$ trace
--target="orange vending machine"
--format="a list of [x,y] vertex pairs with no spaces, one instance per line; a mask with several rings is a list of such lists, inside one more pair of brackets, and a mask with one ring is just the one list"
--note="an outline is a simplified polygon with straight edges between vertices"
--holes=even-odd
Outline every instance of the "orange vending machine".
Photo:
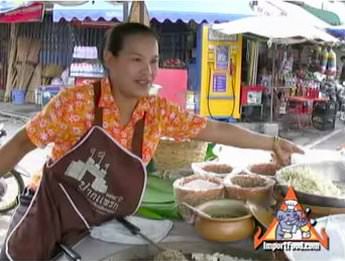
[[199,69],[199,80],[198,89],[196,95],[196,99],[198,111],[201,115],[211,117],[217,119],[240,119],[240,97],[241,75],[242,45],[242,35],[226,35],[212,29],[210,25],[203,25],[198,32],[198,50],[197,62]]

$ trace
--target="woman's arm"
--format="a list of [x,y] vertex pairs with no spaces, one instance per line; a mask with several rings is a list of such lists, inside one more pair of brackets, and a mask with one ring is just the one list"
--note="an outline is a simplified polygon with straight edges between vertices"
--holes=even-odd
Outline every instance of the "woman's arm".
[[221,144],[233,146],[243,148],[247,148],[267,150],[272,150],[276,155],[277,163],[280,165],[286,165],[290,163],[292,153],[303,153],[305,152],[293,143],[287,140],[253,132],[232,124],[221,122],[216,121],[208,120],[205,128],[201,130],[194,138],[195,139]]
[[249,148],[267,150],[273,150],[273,145],[274,137],[266,135],[257,133],[251,131],[235,125],[217,121],[209,120],[208,119],[206,127],[199,132],[195,139],[221,144],[233,146],[243,148]]
[[276,155],[277,163],[281,165],[289,164],[292,153],[305,153],[293,143],[288,140],[261,134],[250,131],[232,124],[211,120],[188,112],[162,98],[156,98],[159,114],[157,117],[161,117],[161,135],[173,138],[178,141],[192,138],[208,142],[233,146],[243,148],[247,148],[267,150],[272,150]]
[[18,131],[13,138],[12,138],[5,144],[0,148],[0,176],[2,176],[15,167],[16,165],[27,153],[36,148],[36,147],[31,141],[27,135],[25,127],[24,127]]

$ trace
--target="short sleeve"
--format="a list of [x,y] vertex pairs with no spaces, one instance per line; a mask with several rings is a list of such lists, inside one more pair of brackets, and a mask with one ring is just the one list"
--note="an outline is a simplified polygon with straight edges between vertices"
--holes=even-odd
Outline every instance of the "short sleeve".
[[65,110],[68,105],[71,104],[69,96],[68,89],[66,89],[61,91],[58,95],[54,96],[47,105],[26,124],[26,129],[28,136],[33,143],[38,147],[42,148],[50,143],[54,143],[58,134],[61,133],[64,128],[64,124]]
[[189,139],[195,137],[199,133],[201,129],[205,128],[207,123],[207,118],[195,114],[187,111],[183,109],[179,106],[173,103],[168,102],[166,99],[160,99],[159,104],[159,109],[161,120],[161,135],[172,138],[178,141]]

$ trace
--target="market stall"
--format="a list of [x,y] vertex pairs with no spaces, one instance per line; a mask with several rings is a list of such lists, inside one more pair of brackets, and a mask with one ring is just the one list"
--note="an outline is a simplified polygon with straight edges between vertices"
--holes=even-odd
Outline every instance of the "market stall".
[[[247,17],[233,22],[213,25],[211,28],[227,35],[234,35],[241,33],[247,36],[244,47],[246,50],[246,55],[250,57],[248,64],[249,69],[243,72],[248,76],[242,81],[248,85],[241,87],[241,101],[244,106],[253,105],[257,106],[261,104],[260,98],[266,94],[265,98],[270,97],[269,108],[270,106],[270,121],[277,120],[280,115],[287,113],[289,101],[287,97],[294,96],[301,96],[305,98],[304,103],[311,104],[319,98],[320,86],[320,80],[312,73],[317,72],[322,73],[330,77],[335,76],[335,65],[334,52],[330,47],[321,49],[318,45],[335,44],[338,40],[325,32],[313,26],[305,24],[287,17]],[[254,97],[249,103],[248,94],[249,94]],[[273,48],[266,48],[265,40],[269,47],[273,45]],[[303,112],[311,112],[310,108]],[[256,101],[255,97],[259,97],[259,101]],[[270,88],[274,91],[272,96]],[[262,48],[258,51],[258,45]],[[322,56],[325,51],[326,55]],[[293,103],[292,98],[290,103]]]
[[[34,84],[37,78],[34,72],[37,71],[38,58],[37,56],[40,49],[40,43],[33,40],[25,43],[25,39],[19,39],[18,28],[21,24],[26,23],[41,22],[43,19],[45,8],[44,4],[39,2],[25,2],[21,1],[17,2],[11,2],[5,1],[0,4],[0,23],[2,27],[1,31],[3,37],[1,47],[1,52],[9,54],[10,55],[1,55],[2,68],[0,68],[0,86],[3,98],[6,101],[10,100],[12,96],[18,103],[23,103],[25,99],[25,90],[30,88],[31,81]],[[32,101],[34,96],[30,94],[28,99]],[[16,56],[17,49],[18,51]]]
[[[96,5],[91,1],[56,1],[44,5],[53,12],[41,13],[39,23],[30,24],[26,22],[13,26],[10,38],[12,42],[10,52],[9,68],[7,78],[7,91],[5,96],[6,100],[17,104],[28,103],[34,103],[43,106],[63,88],[87,80],[92,80],[104,77],[104,70],[99,59],[99,53],[105,31],[117,22],[122,21],[124,12],[123,3],[110,3],[106,1],[98,1]],[[37,52],[33,52],[30,45],[17,43],[17,38],[24,38],[31,43],[35,43]],[[26,54],[27,51],[38,55],[34,59]],[[21,64],[25,64],[24,72],[19,71]],[[17,59],[16,53],[23,54],[21,59]],[[36,69],[30,76],[28,69]],[[16,13],[23,14],[23,12]]]

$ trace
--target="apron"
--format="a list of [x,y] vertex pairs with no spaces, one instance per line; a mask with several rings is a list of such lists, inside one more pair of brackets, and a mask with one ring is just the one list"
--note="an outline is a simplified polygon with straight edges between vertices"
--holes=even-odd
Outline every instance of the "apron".
[[19,212],[20,219],[14,217],[10,226],[4,249],[7,258],[11,260],[47,260],[59,252],[58,244],[62,243],[68,246],[75,244],[86,235],[92,226],[96,226],[113,218],[126,216],[134,214],[138,208],[143,198],[147,177],[146,169],[141,157],[145,115],[136,124],[132,142],[133,152],[129,151],[123,147],[102,129],[102,109],[97,107],[100,94],[100,81],[94,84],[95,96],[95,118],[94,125],[80,141],[62,158],[55,162],[50,161],[45,164],[43,171],[43,176],[39,187],[25,211]]

